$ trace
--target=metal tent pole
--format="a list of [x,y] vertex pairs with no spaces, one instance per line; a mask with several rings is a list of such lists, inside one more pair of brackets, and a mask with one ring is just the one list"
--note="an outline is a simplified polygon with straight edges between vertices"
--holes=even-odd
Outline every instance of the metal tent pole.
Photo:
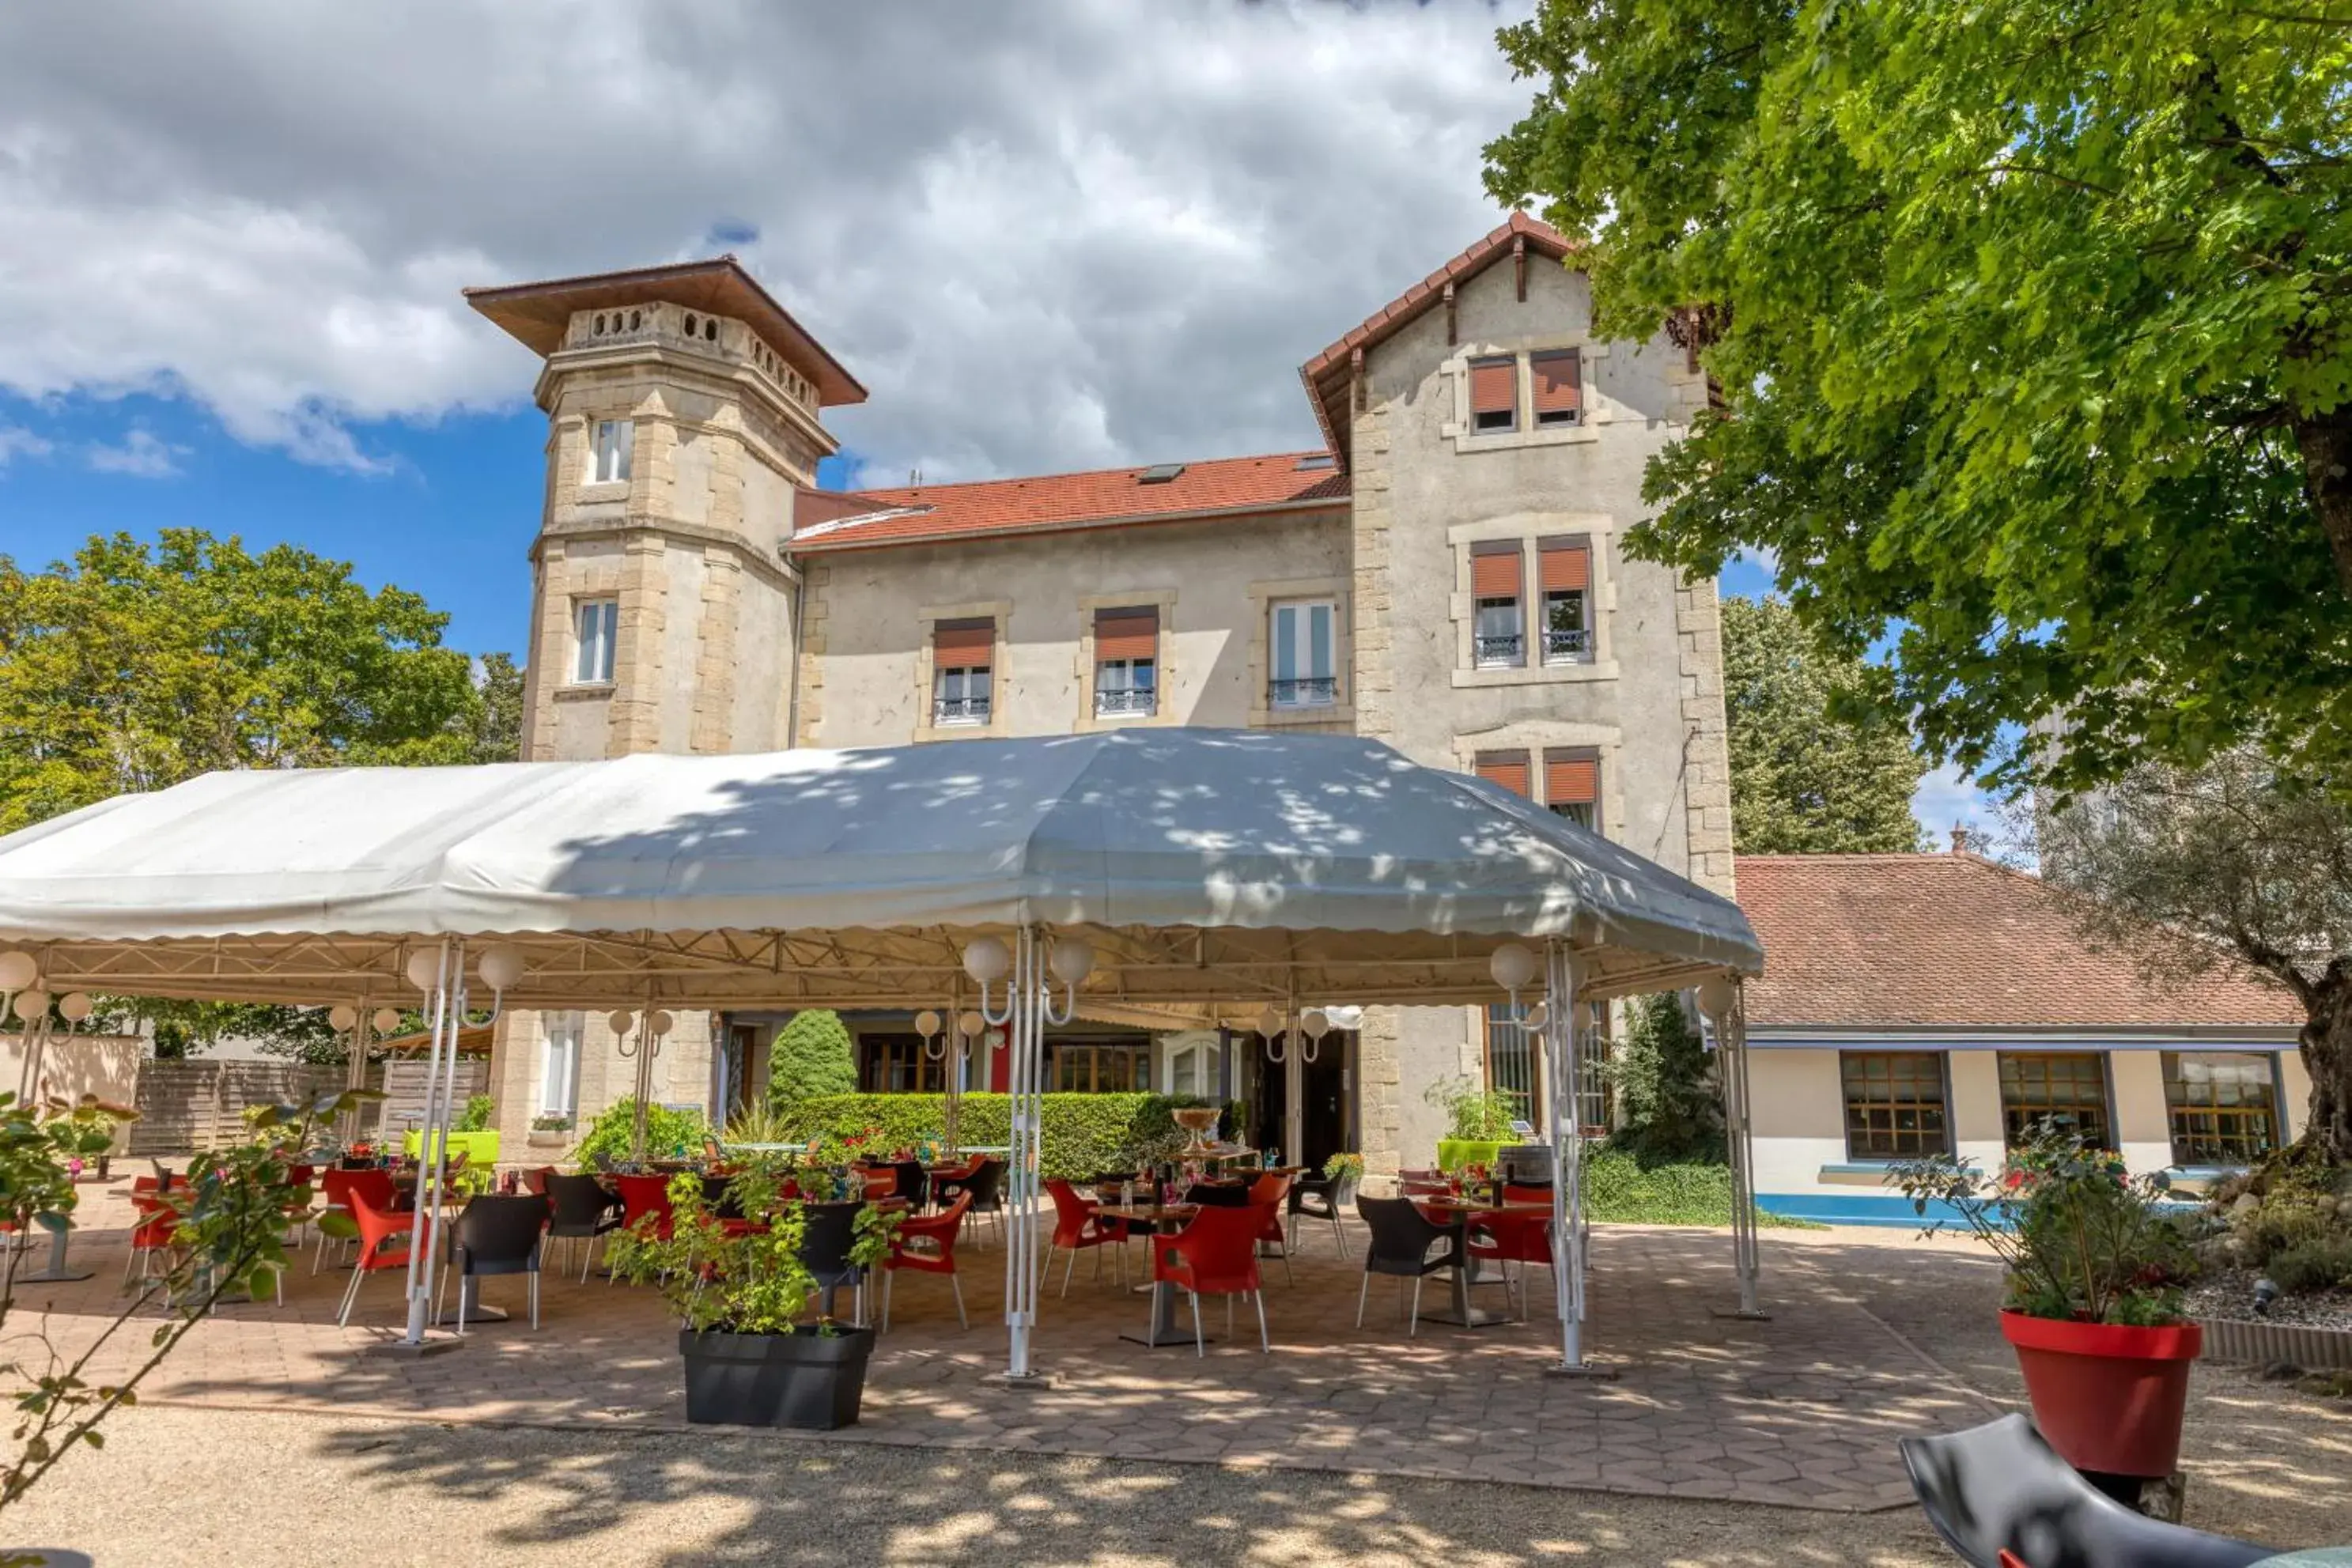
[[1545,1370],[1559,1375],[1591,1375],[1595,1370],[1584,1360],[1582,1333],[1586,1307],[1585,1273],[1588,1236],[1581,1188],[1580,1063],[1576,1028],[1580,969],[1565,938],[1553,937],[1546,946],[1547,996],[1544,1037],[1549,1103],[1548,1107],[1554,1163],[1551,1235],[1557,1311],[1561,1331],[1561,1359]]
[[1707,982],[1698,989],[1702,1013],[1712,1020],[1727,1127],[1727,1140],[1732,1179],[1731,1226],[1738,1305],[1732,1312],[1717,1314],[1753,1320],[1769,1319],[1759,1304],[1758,1285],[1760,1270],[1760,1245],[1758,1234],[1753,1176],[1753,1153],[1744,1009],[1744,984],[1738,977]]
[[1006,1300],[1009,1353],[1006,1379],[1017,1383],[1036,1378],[1032,1343],[1036,1316],[1039,1261],[1036,1246],[1042,1150],[1043,1036],[1049,1000],[1044,948],[1035,928],[1024,925],[1015,934],[1008,1004],[1010,1036],[1011,1145],[1007,1173],[1009,1193]]
[[1284,1163],[1296,1167],[1304,1164],[1303,1134],[1305,1083],[1300,1012],[1295,994],[1286,1000],[1284,1024],[1286,1047],[1284,1065],[1285,1078]]
[[464,1001],[462,941],[444,936],[438,949],[435,984],[429,1000],[432,1026],[419,1180],[416,1190],[417,1211],[407,1267],[407,1321],[402,1344],[412,1348],[422,1344],[431,1308],[434,1256],[438,1244],[438,1217],[445,1174],[448,1114],[443,1085],[447,1068],[443,1052],[454,1056]]
[[52,1017],[45,1008],[37,1020],[24,1020],[24,1042],[17,1099],[20,1106],[31,1106],[37,1093],[40,1069],[52,1028]]
[[[364,1089],[370,1038],[373,1031],[371,988],[363,986],[359,994],[355,1018],[347,1051],[345,1087],[348,1092]],[[339,1116],[335,1135],[346,1146],[356,1140],[360,1110],[354,1105]]]

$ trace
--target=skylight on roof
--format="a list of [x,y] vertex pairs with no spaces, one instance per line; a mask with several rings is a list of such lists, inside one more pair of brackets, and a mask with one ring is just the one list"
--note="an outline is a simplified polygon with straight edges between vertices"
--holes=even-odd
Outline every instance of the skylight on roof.
[[1139,476],[1138,482],[1141,484],[1163,484],[1171,482],[1185,471],[1186,465],[1181,463],[1155,465],[1146,468]]
[[1309,455],[1302,457],[1295,466],[1295,471],[1307,471],[1330,469],[1336,467],[1336,457],[1328,453]]

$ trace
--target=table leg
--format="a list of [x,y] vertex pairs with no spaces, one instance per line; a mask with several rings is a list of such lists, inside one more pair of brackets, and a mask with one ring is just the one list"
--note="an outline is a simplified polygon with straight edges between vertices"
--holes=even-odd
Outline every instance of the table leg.
[[[1145,1335],[1122,1334],[1121,1339],[1156,1348],[1173,1345],[1192,1345],[1196,1343],[1189,1321],[1180,1327],[1177,1313],[1180,1292],[1176,1286],[1161,1281],[1151,1284],[1151,1310],[1150,1328]],[[1214,1336],[1205,1336],[1204,1343],[1214,1343]]]
[[1470,1278],[1475,1260],[1470,1257],[1468,1239],[1468,1214],[1456,1214],[1454,1227],[1454,1244],[1461,1265],[1453,1270],[1448,1311],[1424,1314],[1424,1320],[1473,1329],[1492,1326],[1508,1321],[1508,1315],[1484,1312],[1475,1308],[1470,1301]]

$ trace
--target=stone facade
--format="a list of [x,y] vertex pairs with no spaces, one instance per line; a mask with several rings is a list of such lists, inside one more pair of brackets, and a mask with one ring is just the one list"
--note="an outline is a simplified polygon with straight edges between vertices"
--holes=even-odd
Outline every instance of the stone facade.
[[[551,423],[546,514],[536,547],[527,751],[533,758],[905,744],[978,735],[1059,736],[1118,724],[1296,725],[1375,736],[1427,766],[1470,770],[1483,755],[1590,757],[1597,767],[1599,830],[1717,892],[1731,893],[1728,776],[1714,587],[1623,557],[1645,464],[1706,401],[1704,381],[1669,344],[1595,341],[1584,275],[1521,247],[1456,270],[1443,308],[1404,313],[1355,351],[1340,486],[1314,488],[1328,456],[1254,460],[1298,472],[1298,496],[1262,508],[1055,520],[1034,528],[874,527],[870,518],[928,513],[934,492],[872,492],[870,503],[814,490],[814,465],[834,444],[817,422],[814,384],[745,321],[666,303],[575,309],[537,389]],[[1373,1009],[1349,1056],[1353,1133],[1374,1170],[1426,1162],[1440,1127],[1421,1090],[1435,1078],[1486,1071],[1485,1028],[1476,1009]],[[1331,605],[1336,666],[1329,703],[1300,708],[1270,698],[1276,607],[1307,599]],[[1097,699],[1097,613],[1146,608],[1158,614],[1157,702],[1149,713],[1106,712]],[[1573,659],[1538,657],[1537,580],[1545,541],[1581,540],[1589,560],[1589,644]],[[1500,551],[1517,558],[1528,655],[1504,666],[1478,658],[1473,558]],[[934,702],[937,628],[985,620],[992,628],[992,698],[986,716],[944,715]],[[502,1037],[499,1072],[506,1124],[519,1128],[540,1103],[539,1024],[520,1017]],[[713,1093],[709,1023],[684,1021],[665,1059],[663,1099],[698,1102]],[[1577,353],[1582,404],[1572,423],[1538,423],[1531,409],[1538,355]],[[1506,361],[1520,392],[1515,428],[1486,429],[1471,410],[1473,368]],[[612,680],[581,679],[581,603],[616,601]],[[591,482],[597,422],[632,421],[635,461],[625,482]],[[602,1020],[590,1020],[583,1061],[611,1054]],[[580,1105],[593,1113],[598,1092],[583,1066]],[[596,324],[645,321],[618,338]]]

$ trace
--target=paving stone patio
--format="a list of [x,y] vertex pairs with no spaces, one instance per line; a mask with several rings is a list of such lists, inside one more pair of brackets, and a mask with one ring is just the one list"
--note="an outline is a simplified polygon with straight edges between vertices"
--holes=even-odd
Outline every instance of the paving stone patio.
[[[1727,1237],[1701,1229],[1601,1226],[1594,1237],[1589,1354],[1619,1374],[1612,1381],[1550,1378],[1558,1333],[1538,1281],[1532,1322],[1471,1331],[1427,1322],[1410,1339],[1389,1281],[1375,1281],[1363,1329],[1354,1327],[1360,1264],[1339,1259],[1328,1228],[1306,1234],[1291,1281],[1270,1261],[1266,1297],[1275,1348],[1261,1355],[1245,1307],[1227,1340],[1222,1306],[1209,1305],[1210,1352],[1147,1348],[1118,1337],[1144,1327],[1148,1303],[1082,1259],[1066,1300],[1057,1262],[1044,1300],[1037,1356],[1053,1386],[1015,1392],[986,1381],[1003,1364],[1002,1249],[962,1249],[971,1330],[959,1330],[944,1279],[900,1279],[891,1322],[871,1365],[862,1423],[830,1440],[1444,1477],[1850,1511],[1908,1505],[1893,1441],[1899,1434],[1973,1425],[1998,1408],[1862,1303],[1888,1274],[1927,1261],[1916,1241],[1888,1232],[1766,1232],[1766,1322],[1715,1315],[1733,1301]],[[546,1278],[541,1330],[522,1321],[520,1281],[489,1281],[485,1300],[516,1309],[513,1321],[472,1328],[461,1350],[423,1358],[364,1354],[398,1334],[399,1277],[368,1280],[350,1330],[332,1322],[345,1272],[289,1277],[286,1304],[236,1304],[199,1327],[147,1386],[146,1403],[318,1409],[446,1421],[675,1429],[685,1426],[674,1331],[650,1290]],[[84,1343],[116,1300],[128,1238],[127,1181],[87,1191],[72,1259],[93,1281],[21,1288],[61,1347]],[[1995,1270],[1945,1247],[1933,1276],[1964,1315],[1990,1312]],[[121,1368],[148,1337],[134,1329],[102,1353],[100,1370]]]

